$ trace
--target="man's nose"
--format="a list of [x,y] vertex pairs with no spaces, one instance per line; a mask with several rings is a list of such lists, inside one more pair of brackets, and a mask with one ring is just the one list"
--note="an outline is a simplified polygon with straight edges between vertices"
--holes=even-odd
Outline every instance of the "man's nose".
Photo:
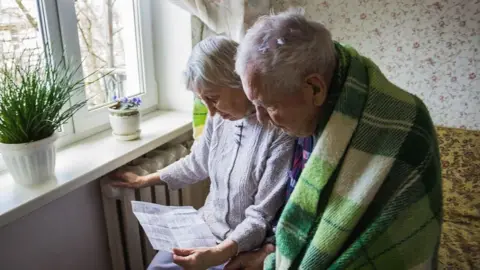
[[265,109],[257,106],[256,109],[256,114],[258,121],[262,124],[267,124],[269,122],[269,118],[267,113]]

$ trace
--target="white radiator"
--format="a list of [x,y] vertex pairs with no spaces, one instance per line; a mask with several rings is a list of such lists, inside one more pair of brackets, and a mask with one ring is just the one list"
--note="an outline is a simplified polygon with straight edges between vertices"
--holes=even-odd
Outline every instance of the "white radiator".
[[[151,246],[147,238],[136,219],[131,209],[131,201],[133,200],[157,203],[164,205],[191,205],[197,208],[203,204],[208,190],[208,183],[204,182],[181,190],[175,191],[170,190],[164,185],[160,185],[136,190],[111,187],[108,183],[112,180],[105,176],[101,181],[103,206],[113,270],[144,270],[157,252]],[[188,154],[192,142],[186,142],[153,150],[144,156],[133,161],[125,166],[125,169],[133,171],[140,175],[145,175],[156,171],[172,163]]]

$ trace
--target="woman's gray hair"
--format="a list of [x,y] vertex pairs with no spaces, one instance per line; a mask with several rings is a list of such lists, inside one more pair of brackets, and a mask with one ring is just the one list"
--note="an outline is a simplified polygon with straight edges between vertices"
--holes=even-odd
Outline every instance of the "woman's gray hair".
[[303,9],[290,9],[285,12],[262,17],[248,30],[237,51],[235,70],[243,80],[247,72],[258,75],[260,80],[255,80],[264,91],[281,91],[290,92],[300,90],[306,76],[316,73],[324,75],[332,71],[336,64],[336,55],[333,41],[330,33],[323,24],[305,19]]
[[239,76],[235,72],[235,55],[238,47],[238,43],[232,40],[222,36],[213,36],[205,39],[198,43],[193,49],[188,61],[187,68],[185,72],[186,85],[188,89],[194,91],[198,89],[207,90],[219,87],[225,87],[238,89],[242,89],[242,84]]

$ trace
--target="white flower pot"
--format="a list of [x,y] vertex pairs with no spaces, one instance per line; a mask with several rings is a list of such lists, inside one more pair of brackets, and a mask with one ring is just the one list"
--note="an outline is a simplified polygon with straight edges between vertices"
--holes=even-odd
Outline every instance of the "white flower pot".
[[112,135],[116,137],[117,139],[122,140],[132,140],[137,139],[140,135],[140,112],[136,109],[122,110],[118,110],[109,108],[110,113],[109,116],[110,123],[112,130]]
[[54,135],[36,142],[19,144],[6,144],[0,143],[0,151],[8,170],[16,182],[25,186],[30,186],[39,184],[55,178],[55,172],[56,152],[54,143],[57,138],[56,133]]

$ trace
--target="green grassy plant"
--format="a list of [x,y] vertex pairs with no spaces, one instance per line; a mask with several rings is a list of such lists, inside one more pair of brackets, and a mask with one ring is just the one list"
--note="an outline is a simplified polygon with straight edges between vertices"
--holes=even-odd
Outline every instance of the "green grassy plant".
[[78,74],[81,72],[82,64],[71,65],[69,61],[63,60],[53,64],[47,59],[52,59],[50,52],[40,55],[32,53],[26,56],[22,54],[11,61],[4,61],[3,67],[0,68],[0,142],[8,144],[28,143],[44,139],[52,135],[80,109],[86,105],[87,100],[71,104],[73,96],[84,90],[87,78],[93,77],[94,73],[79,78]]

